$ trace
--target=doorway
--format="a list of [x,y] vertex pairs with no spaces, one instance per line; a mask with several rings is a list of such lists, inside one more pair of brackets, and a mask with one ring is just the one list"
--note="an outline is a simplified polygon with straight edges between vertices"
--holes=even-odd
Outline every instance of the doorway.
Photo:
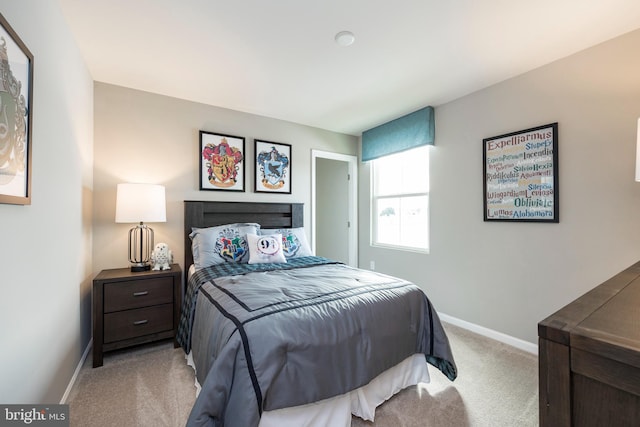
[[312,245],[315,254],[343,262],[357,268],[357,156],[312,150],[312,187],[311,196],[312,206],[311,217]]

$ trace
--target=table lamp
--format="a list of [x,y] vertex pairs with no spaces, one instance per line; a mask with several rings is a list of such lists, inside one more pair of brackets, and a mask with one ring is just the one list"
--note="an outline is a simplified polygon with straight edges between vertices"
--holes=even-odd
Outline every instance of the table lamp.
[[150,258],[154,245],[154,234],[152,228],[146,225],[145,222],[166,222],[166,210],[165,187],[161,185],[147,184],[122,183],[117,185],[116,213],[115,218],[115,223],[139,223],[129,230],[128,254],[132,272],[137,272],[150,270]]

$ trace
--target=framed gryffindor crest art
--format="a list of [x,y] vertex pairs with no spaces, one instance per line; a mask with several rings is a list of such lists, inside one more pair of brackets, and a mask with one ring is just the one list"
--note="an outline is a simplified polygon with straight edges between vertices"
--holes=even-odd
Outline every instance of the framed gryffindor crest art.
[[245,138],[236,136],[200,131],[200,190],[241,191],[245,191]]
[[31,133],[32,125],[33,55],[0,13],[0,172],[0,203],[23,205],[31,205],[31,154],[32,148]]
[[255,169],[255,192],[280,193],[291,194],[291,145],[261,140],[254,140],[256,161],[254,165]]

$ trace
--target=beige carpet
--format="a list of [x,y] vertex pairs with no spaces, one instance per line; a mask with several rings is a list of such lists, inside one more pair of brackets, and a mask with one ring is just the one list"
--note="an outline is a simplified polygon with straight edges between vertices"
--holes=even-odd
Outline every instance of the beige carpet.
[[[459,372],[456,382],[450,382],[436,369],[430,367],[431,383],[405,389],[377,409],[375,424],[353,417],[352,426],[401,427],[525,427],[538,425],[537,357],[514,348],[451,325],[445,324]],[[92,369],[89,358],[82,368],[68,400],[72,427],[133,426],[184,426],[195,398],[194,377],[192,369],[186,366],[182,349],[174,349],[171,343],[165,342],[105,354],[103,367]]]

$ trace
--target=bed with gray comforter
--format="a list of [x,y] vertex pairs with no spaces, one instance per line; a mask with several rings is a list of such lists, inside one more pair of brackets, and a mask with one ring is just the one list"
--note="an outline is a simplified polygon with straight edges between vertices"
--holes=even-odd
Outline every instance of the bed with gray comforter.
[[262,412],[314,402],[348,392],[369,383],[376,376],[414,354],[423,352],[427,361],[454,381],[457,371],[448,340],[436,312],[422,290],[415,285],[400,279],[369,271],[356,269],[320,257],[303,257],[280,264],[222,264],[199,270],[190,278],[184,303],[178,339],[187,353],[192,349],[198,380],[202,388],[188,420],[188,426],[245,427],[258,426]]

